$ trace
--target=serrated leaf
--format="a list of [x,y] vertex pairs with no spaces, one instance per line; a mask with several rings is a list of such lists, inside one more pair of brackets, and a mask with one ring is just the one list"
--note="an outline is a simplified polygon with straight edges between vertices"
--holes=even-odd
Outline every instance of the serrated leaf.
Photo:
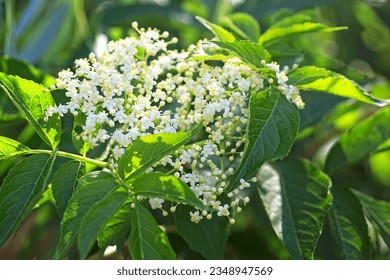
[[221,47],[230,51],[237,56],[243,61],[258,68],[262,68],[265,66],[260,62],[263,60],[269,63],[271,56],[267,50],[261,45],[245,40],[241,40],[239,41],[230,42],[222,41],[214,41],[212,42]]
[[313,22],[306,22],[302,23],[298,23],[283,27],[279,26],[272,26],[265,31],[259,38],[258,42],[262,44],[266,44],[275,40],[288,37],[307,33],[330,32],[339,31],[349,29],[346,27],[330,27],[324,24]]
[[351,98],[360,101],[371,104],[380,105],[385,101],[374,100],[363,88],[353,81],[340,74],[331,71],[324,68],[320,68],[315,66],[305,66],[296,69],[288,74],[289,82],[294,85],[303,90],[309,90],[325,92],[347,98]]
[[49,91],[41,85],[28,80],[23,79],[17,76],[10,76],[0,73],[0,87],[9,97],[21,113],[23,113],[26,118],[34,128],[43,141],[52,148],[56,148],[59,143],[61,134],[61,121],[59,115],[55,114],[46,121],[44,121],[46,109],[55,105],[54,101]]
[[341,137],[332,147],[327,157],[325,170],[331,173],[363,159],[379,149],[386,141],[390,139],[390,131],[389,127],[390,119],[390,108],[386,107],[378,111],[373,115],[355,126]]
[[383,239],[390,249],[390,202],[376,199],[357,191],[353,191],[358,198],[363,207],[363,211],[369,220]]
[[85,167],[83,163],[78,161],[70,161],[61,166],[55,173],[52,180],[52,192],[56,203],[56,207],[60,217],[62,217],[70,199],[76,188],[76,185],[79,178],[85,171]]
[[189,141],[190,141],[193,136],[198,133],[201,127],[196,127],[188,132],[166,133],[161,133],[140,137],[131,144],[129,145],[120,159],[118,165],[118,173],[122,178],[126,179],[130,176],[133,178],[141,174],[150,167],[165,156],[170,154]]
[[278,237],[282,240],[293,259],[312,259],[317,242],[321,234],[325,216],[331,204],[332,198],[330,191],[331,181],[328,176],[306,160],[291,159],[279,162],[272,167],[269,165],[264,165],[260,170],[258,174],[259,184],[259,192],[270,219],[273,227]]
[[244,13],[234,13],[234,14],[221,18],[221,24],[228,28],[243,39],[249,40],[253,42],[257,42],[260,35],[260,27],[258,23],[255,18],[248,14]]
[[228,192],[235,188],[237,183],[241,178],[245,179],[254,174],[262,164],[269,160],[286,157],[290,150],[298,131],[299,125],[299,115],[295,107],[275,88],[270,88],[255,94],[250,97],[249,106],[249,117],[246,136],[247,138],[243,157],[239,167],[236,171],[229,183],[228,188]]
[[149,211],[144,206],[139,203],[135,203],[135,208],[133,209],[131,221],[131,230],[128,244],[130,253],[133,259],[140,260],[170,260],[176,259],[176,255],[170,244],[166,234],[159,226]]
[[92,247],[99,233],[104,229],[105,225],[126,200],[128,197],[128,191],[123,188],[110,193],[101,200],[96,203],[92,207],[83,218],[80,225],[80,229],[78,235],[78,247],[80,254],[80,259],[85,259]]
[[[89,183],[80,188],[79,186],[70,200],[64,214],[64,216],[61,222],[60,239],[54,255],[54,259],[60,259],[64,258],[67,252],[73,244],[79,231],[82,219],[94,205],[116,189],[119,185],[111,174],[108,179],[104,179],[90,180]],[[106,173],[105,171],[100,173]]]
[[234,35],[222,27],[207,20],[201,17],[197,16],[196,19],[203,25],[208,29],[218,38],[223,41],[234,41],[235,39]]
[[175,219],[176,229],[179,234],[189,245],[191,249],[201,254],[204,258],[209,260],[216,259],[223,259],[223,249],[227,240],[229,233],[230,224],[228,219],[223,217],[214,217],[211,221],[204,218],[198,223],[194,223],[190,221],[190,211],[195,212],[193,208],[187,206],[179,205],[174,213]]
[[187,185],[179,179],[171,175],[167,175],[163,173],[159,172],[152,172],[140,176],[135,180],[131,182],[132,186],[132,190],[135,195],[140,195],[153,198],[156,197],[164,199],[182,204],[187,204],[201,209],[205,207],[202,202]]
[[5,177],[0,189],[0,247],[13,234],[29,213],[30,213],[34,206],[40,199],[47,185],[47,181],[49,177],[56,155],[54,152],[51,156],[44,154],[39,154],[28,157],[24,159],[11,168],[7,176]]
[[15,140],[6,137],[0,136],[0,160],[2,160],[18,155],[27,153],[30,149],[26,146]]
[[340,186],[333,186],[331,190],[333,197],[333,202],[329,211],[330,215],[329,216],[332,233],[340,249],[342,259],[369,259],[371,247],[368,232],[368,228],[363,214],[361,205],[357,199],[348,188]]

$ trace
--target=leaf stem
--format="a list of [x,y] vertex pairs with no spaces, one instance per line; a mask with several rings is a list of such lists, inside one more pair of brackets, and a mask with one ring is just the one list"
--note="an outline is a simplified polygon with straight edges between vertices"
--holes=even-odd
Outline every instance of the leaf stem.
[[[86,162],[87,163],[89,163],[99,167],[107,167],[108,163],[106,162],[93,159],[89,158],[83,156],[70,153],[62,151],[58,151],[58,156],[69,158]],[[34,149],[35,150],[30,150],[25,153],[33,154],[37,154],[41,153],[48,154],[52,154],[53,151],[52,150],[48,150]]]

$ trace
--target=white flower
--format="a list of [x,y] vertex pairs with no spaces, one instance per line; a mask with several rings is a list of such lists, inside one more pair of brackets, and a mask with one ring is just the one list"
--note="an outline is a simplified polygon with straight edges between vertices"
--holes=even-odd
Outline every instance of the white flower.
[[115,159],[119,159],[123,154],[124,153],[124,149],[122,148],[118,148],[120,147],[116,146],[112,149],[112,153]]
[[203,220],[203,216],[201,216],[199,211],[191,212],[190,210],[191,221],[195,223],[199,223],[202,218]]
[[205,157],[208,158],[210,156],[215,154],[214,151],[212,142],[208,141],[207,140],[204,146],[203,146],[201,154]]
[[162,204],[164,201],[163,199],[157,198],[150,198],[149,201],[150,204],[152,209],[160,209],[162,208]]
[[227,209],[229,209],[229,205],[227,204],[223,205],[225,206],[218,206],[218,210],[217,215],[220,216],[229,216],[230,214],[229,210]]

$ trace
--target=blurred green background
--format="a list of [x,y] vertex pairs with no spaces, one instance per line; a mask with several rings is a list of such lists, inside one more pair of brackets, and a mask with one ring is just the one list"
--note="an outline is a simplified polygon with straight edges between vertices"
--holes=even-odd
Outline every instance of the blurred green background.
[[[310,14],[314,19],[332,26],[349,26],[347,31],[299,36],[285,42],[285,48],[273,50],[275,59],[281,64],[316,65],[337,71],[356,81],[380,98],[390,98],[390,2],[383,0],[270,0],[76,0],[1,0],[0,5],[0,42],[1,50],[0,71],[25,77],[45,84],[53,81],[49,78],[36,74],[33,68],[25,68],[24,64],[10,67],[9,58],[27,62],[55,77],[59,70],[72,67],[74,59],[87,56],[91,51],[97,51],[106,41],[132,35],[131,22],[138,21],[141,27],[151,27],[169,31],[171,35],[179,38],[178,48],[184,48],[202,38],[212,38],[212,34],[195,19],[197,15],[218,23],[223,16],[237,12],[249,13],[259,21],[262,30],[284,16],[299,12]],[[307,105],[305,110],[301,111],[301,132],[297,144],[292,151],[292,155],[310,158],[321,165],[327,148],[335,137],[372,112],[372,107],[358,103],[342,103],[340,98],[312,93],[303,93],[303,97]],[[253,195],[252,203],[244,209],[232,231],[225,250],[225,258],[230,259],[287,259],[288,254],[274,233],[257,195]],[[46,259],[51,257],[58,238],[59,220],[52,204],[46,203],[31,215],[16,234],[0,251],[0,259]],[[337,179],[341,182],[346,178],[357,188],[369,188],[371,196],[386,200],[390,199],[390,152],[383,152],[371,157],[368,161],[352,170],[348,170]],[[17,139],[31,147],[38,147],[42,144],[4,96],[0,96],[0,135]],[[190,249],[171,227],[173,221],[165,219],[161,220],[166,225],[170,240],[180,259],[202,258]],[[331,246],[332,241],[325,225],[324,236],[320,241],[316,257],[320,259],[340,259],[339,253]],[[385,250],[381,240],[373,237],[373,242],[377,242],[374,258],[389,259],[389,252]],[[14,160],[0,162],[0,182],[14,162]]]

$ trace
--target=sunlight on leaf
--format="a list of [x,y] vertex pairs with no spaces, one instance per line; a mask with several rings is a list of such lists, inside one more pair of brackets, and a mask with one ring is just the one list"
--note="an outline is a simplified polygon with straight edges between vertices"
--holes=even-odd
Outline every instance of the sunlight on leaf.
[[2,160],[18,155],[27,153],[30,149],[26,146],[22,144],[15,140],[6,137],[0,136],[0,160]]
[[197,16],[196,19],[208,29],[218,38],[223,41],[234,41],[235,39],[234,35],[222,27],[207,20],[201,17]]
[[314,32],[331,32],[345,30],[349,28],[345,27],[330,27],[324,24],[312,22],[306,22],[302,23],[294,24],[287,27],[277,27],[279,26],[272,27],[272,26],[268,29],[261,35],[259,39],[259,43],[264,44],[268,43],[275,40],[292,36],[296,36],[296,35]]
[[347,78],[340,74],[331,71],[324,68],[320,68],[315,66],[305,66],[296,69],[288,74],[289,82],[303,90],[309,90],[325,92],[343,97],[350,98],[367,103],[379,106],[384,106],[387,102],[380,100],[376,100],[372,97],[360,86],[355,82]]
[[17,76],[10,76],[0,73],[0,87],[9,97],[17,108],[22,112],[41,138],[52,148],[56,148],[59,143],[61,134],[61,121],[59,115],[55,114],[46,121],[44,120],[45,118],[46,109],[55,105],[54,101],[49,91],[41,85],[28,80],[23,79]]
[[372,153],[382,148],[382,146],[390,137],[389,122],[390,124],[390,108],[386,107],[378,111],[372,116],[356,125],[339,139],[331,149],[326,160],[326,170],[331,173],[355,163],[367,157]]
[[307,160],[289,159],[270,165],[264,165],[260,170],[258,174],[260,195],[276,233],[283,242],[290,253],[293,259],[313,259],[316,246],[321,233],[325,217],[332,201],[332,196],[330,192],[331,182],[330,178]]
[[127,148],[119,161],[118,173],[122,178],[126,179],[130,176],[133,178],[141,174],[150,167],[165,156],[170,154],[186,143],[191,140],[191,138],[199,132],[201,127],[196,127],[187,132],[167,133],[161,133],[140,137],[131,144]]
[[160,172],[152,172],[140,176],[135,180],[131,182],[133,188],[132,190],[135,195],[140,195],[153,198],[156,197],[168,200],[179,203],[182,203],[197,207],[201,209],[204,208],[202,201],[197,198],[192,190],[183,182],[179,179],[171,175],[166,175]]

